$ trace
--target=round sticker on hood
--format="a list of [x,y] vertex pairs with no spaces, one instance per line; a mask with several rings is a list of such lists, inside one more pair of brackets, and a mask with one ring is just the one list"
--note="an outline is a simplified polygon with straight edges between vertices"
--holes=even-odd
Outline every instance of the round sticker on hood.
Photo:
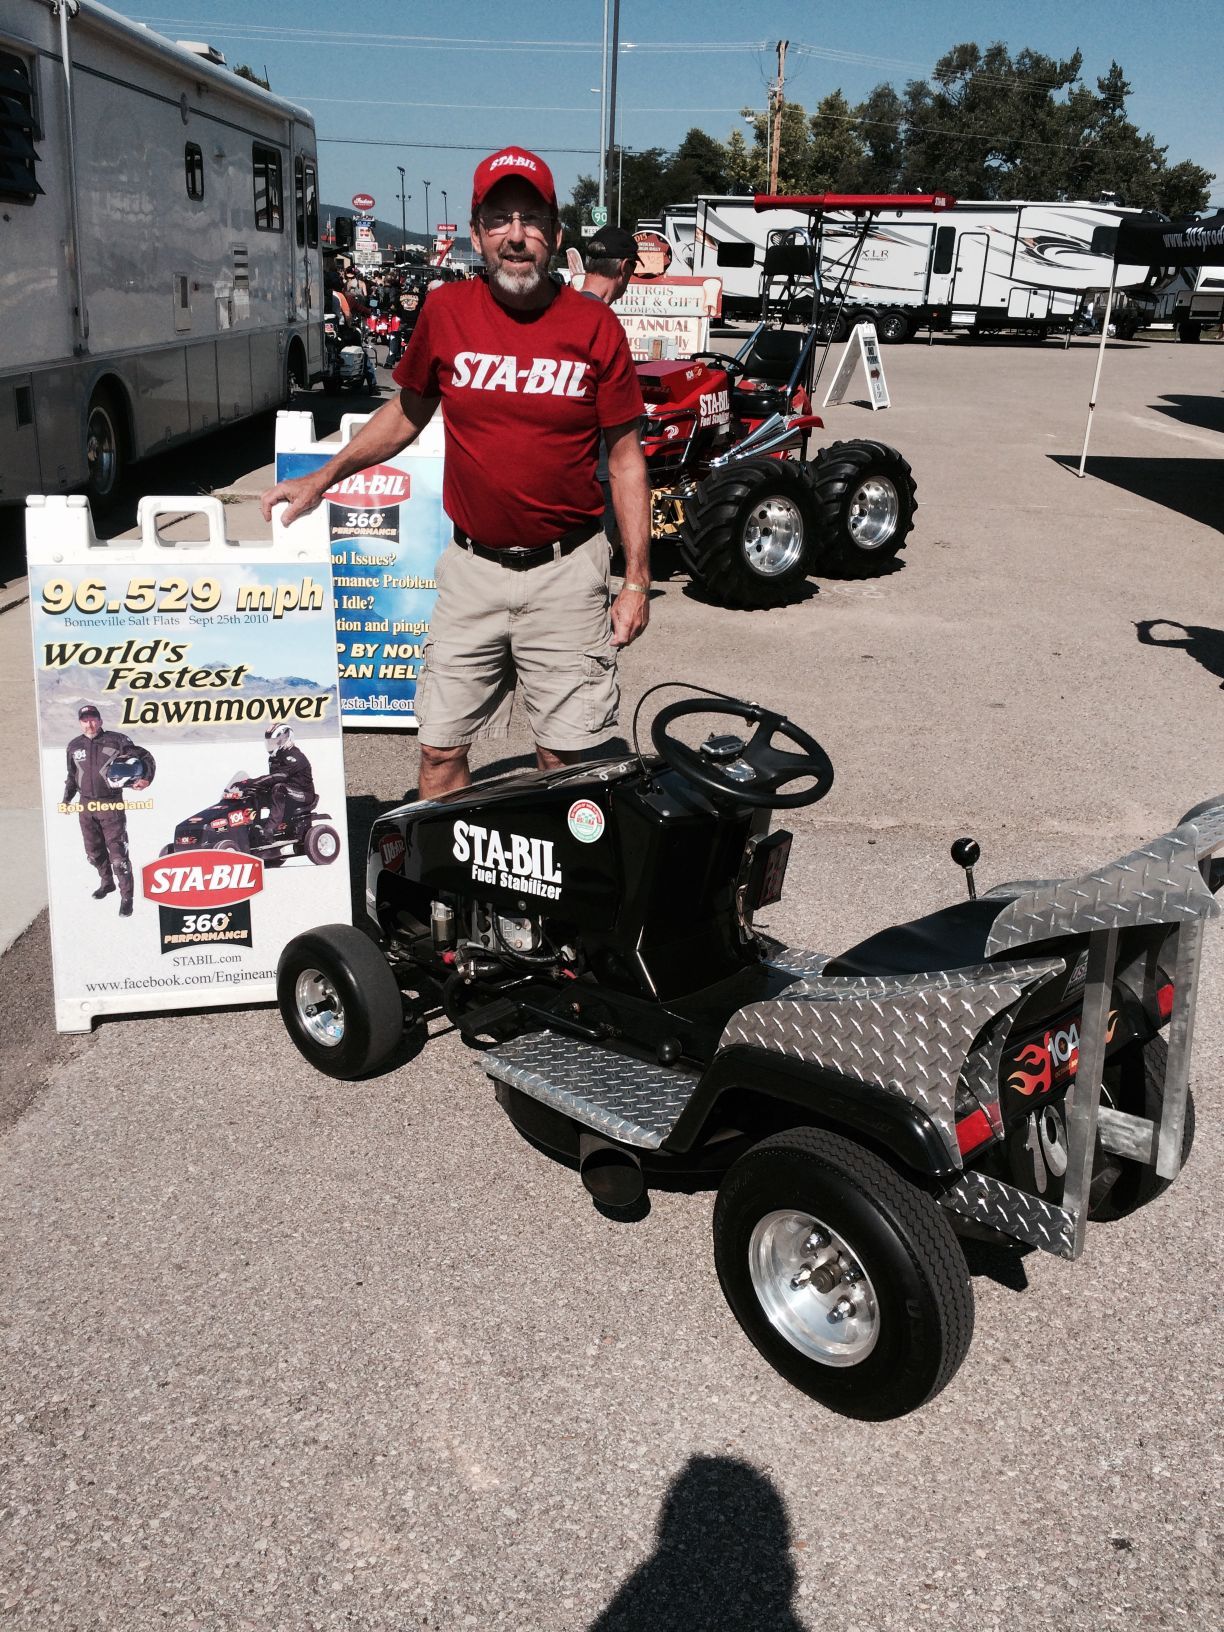
[[605,825],[605,816],[600,807],[592,801],[584,798],[574,802],[569,809],[567,819],[570,832],[581,843],[593,843],[603,836]]

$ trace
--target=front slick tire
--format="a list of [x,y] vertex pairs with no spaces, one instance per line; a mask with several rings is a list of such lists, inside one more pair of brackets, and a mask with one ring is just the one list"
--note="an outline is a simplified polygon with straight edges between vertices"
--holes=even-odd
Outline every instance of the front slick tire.
[[762,458],[712,472],[699,486],[693,500],[687,503],[678,545],[686,568],[714,603],[729,608],[754,609],[773,607],[795,600],[811,569],[813,557],[813,525],[811,501],[797,464]]
[[305,1058],[321,1072],[343,1080],[357,1080],[386,1068],[400,1044],[404,1027],[403,999],[392,972],[377,946],[354,925],[325,925],[295,937],[285,948],[278,963],[277,995],[282,1017],[292,1040]]
[[[969,1348],[973,1327],[973,1299],[966,1263],[950,1224],[935,1202],[871,1153],[832,1133],[802,1128],[774,1136],[755,1146],[730,1168],[720,1188],[714,1215],[715,1261],[725,1297],[747,1336],[781,1376],[837,1413],[867,1421],[903,1416],[933,1398],[954,1375]],[[817,1281],[831,1271],[837,1280],[831,1288]]]
[[823,450],[807,468],[819,538],[820,569],[837,576],[858,577],[875,575],[902,551],[912,528],[916,506],[916,487],[910,467],[898,451],[885,444],[867,441],[838,442]]

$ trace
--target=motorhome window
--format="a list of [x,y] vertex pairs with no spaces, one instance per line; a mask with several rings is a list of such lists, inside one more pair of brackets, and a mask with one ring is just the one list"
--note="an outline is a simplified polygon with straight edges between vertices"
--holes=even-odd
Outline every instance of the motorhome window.
[[37,155],[33,143],[39,136],[30,63],[14,53],[0,50],[0,198],[31,203],[43,191],[36,178]]
[[193,200],[202,200],[204,196],[204,168],[202,150],[198,144],[189,142],[185,146],[185,172],[187,196]]
[[317,172],[314,164],[306,163],[305,170],[306,225],[306,239],[308,248],[317,248],[319,241]]
[[253,161],[255,226],[257,231],[283,232],[283,180],[281,156],[278,150],[253,143]]
[[304,184],[304,161],[299,154],[294,160],[296,244],[302,248],[305,243],[305,207]]
[[932,270],[933,274],[946,274],[952,271],[956,230],[954,226],[942,226],[937,229]]

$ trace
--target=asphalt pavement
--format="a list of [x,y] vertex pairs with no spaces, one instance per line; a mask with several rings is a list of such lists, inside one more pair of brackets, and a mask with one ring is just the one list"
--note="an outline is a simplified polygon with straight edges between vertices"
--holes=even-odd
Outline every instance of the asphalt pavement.
[[[711,1259],[711,1194],[656,1193],[646,1218],[626,1225],[597,1214],[573,1174],[523,1143],[496,1105],[477,1057],[441,1033],[388,1077],[353,1087],[316,1076],[293,1050],[273,1009],[105,1021],[89,1036],[54,1035],[45,915],[0,960],[5,1133],[0,1141],[3,1355],[0,1608],[13,1627],[383,1632],[418,1627],[866,1632],[1207,1628],[1221,1623],[1221,1134],[1216,1085],[1224,1074],[1224,937],[1210,936],[1195,1039],[1198,1137],[1188,1169],[1167,1194],[1131,1220],[1091,1228],[1081,1262],[970,1248],[978,1326],[966,1364],[939,1399],[907,1420],[874,1426],[840,1420],[793,1391],[758,1358],[723,1303]],[[656,680],[690,679],[777,704],[827,745],[838,776],[826,802],[788,815],[797,842],[772,930],[793,944],[832,951],[962,893],[947,844],[964,832],[981,841],[980,882],[1070,873],[1121,854],[1224,786],[1224,396],[1219,345],[1110,344],[1087,479],[1074,477],[1095,349],[961,340],[884,350],[893,408],[874,416],[860,399],[827,412],[831,438],[880,437],[903,450],[919,481],[918,525],[897,571],[858,583],[819,578],[804,602],[774,613],[731,613],[703,604],[679,574],[660,578],[649,631],[623,658],[626,709]],[[345,746],[353,840],[417,779],[410,740],[350,732]],[[0,613],[0,717],[14,748],[9,780],[29,802],[29,652],[25,608]],[[260,478],[251,444],[220,484],[243,528]],[[522,721],[489,763],[529,762]]]

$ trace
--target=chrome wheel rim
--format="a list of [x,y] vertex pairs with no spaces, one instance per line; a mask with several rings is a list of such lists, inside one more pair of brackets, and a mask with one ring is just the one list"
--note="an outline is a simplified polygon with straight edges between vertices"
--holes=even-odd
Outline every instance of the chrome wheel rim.
[[742,543],[743,553],[750,568],[760,576],[777,577],[795,565],[802,555],[804,544],[804,518],[799,506],[791,499],[781,494],[775,494],[757,501],[745,519]]
[[110,416],[103,406],[95,405],[89,413],[86,434],[86,455],[89,483],[93,491],[100,494],[108,493],[114,484],[118,458],[117,436]]
[[297,1013],[303,1027],[312,1040],[323,1047],[334,1048],[343,1042],[345,1031],[344,1009],[332,984],[322,972],[312,967],[300,971],[295,983],[294,998]]
[[847,519],[848,529],[856,545],[864,549],[874,549],[882,546],[890,540],[896,530],[900,508],[897,490],[891,480],[882,476],[873,476],[861,484],[851,496]]
[[761,1218],[752,1232],[748,1250],[751,1283],[769,1323],[794,1348],[817,1363],[836,1368],[858,1365],[873,1351],[879,1336],[879,1310],[875,1291],[850,1243],[812,1214],[779,1209]]

